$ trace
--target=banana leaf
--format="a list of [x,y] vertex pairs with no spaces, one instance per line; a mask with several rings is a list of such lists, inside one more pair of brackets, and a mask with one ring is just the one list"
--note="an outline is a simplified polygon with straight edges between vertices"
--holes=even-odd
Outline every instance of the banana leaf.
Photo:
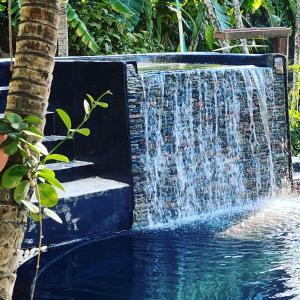
[[89,32],[85,24],[82,22],[77,14],[70,4],[67,4],[67,16],[68,22],[70,25],[74,30],[76,34],[86,46],[90,49],[95,53],[99,52],[100,49],[96,42]]
[[230,17],[227,13],[226,8],[219,4],[217,0],[211,0],[211,2],[214,8],[215,14],[221,30],[224,30],[230,28]]
[[143,12],[145,0],[104,0],[105,3],[109,5],[116,12],[122,15],[134,26],[135,26],[139,23],[141,13]]

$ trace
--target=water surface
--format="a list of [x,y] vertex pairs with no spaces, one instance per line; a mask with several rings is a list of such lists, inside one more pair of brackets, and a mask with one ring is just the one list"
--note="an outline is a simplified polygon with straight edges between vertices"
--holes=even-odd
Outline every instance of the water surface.
[[[37,284],[36,299],[74,299],[78,300],[93,299],[145,299],[149,300],[196,299],[300,299],[300,199],[279,198],[260,205],[256,211],[235,216],[226,214],[209,218],[203,221],[182,224],[163,229],[139,230],[121,234],[114,238],[82,244],[53,256],[54,250],[45,255],[42,270]],[[26,299],[24,295],[18,299]]]

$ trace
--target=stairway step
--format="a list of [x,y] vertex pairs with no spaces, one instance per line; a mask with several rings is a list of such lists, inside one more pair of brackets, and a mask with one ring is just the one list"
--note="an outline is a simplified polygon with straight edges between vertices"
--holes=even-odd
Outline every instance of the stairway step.
[[[86,238],[128,229],[132,227],[132,220],[133,202],[131,196],[131,187],[124,183],[97,177],[93,177],[64,183],[65,192],[58,190],[59,196],[59,203],[55,210],[62,219],[64,224],[60,224],[46,217],[43,222],[44,233],[43,244],[46,245],[56,244],[82,238]],[[31,248],[37,244],[39,226],[36,222],[29,220],[28,228],[22,248]]]
[[88,177],[94,176],[94,164],[91,162],[73,160],[68,163],[51,163],[47,164],[47,167],[55,171],[56,172],[56,176],[59,181],[64,182],[72,181],[82,179]]
[[[75,151],[74,143],[73,139],[68,139],[70,140],[67,140],[54,152],[65,155],[70,159],[68,160],[74,160],[74,149]],[[47,148],[50,151],[52,149],[60,142],[65,138],[65,136],[49,135],[51,136],[46,136],[44,141],[43,143]]]

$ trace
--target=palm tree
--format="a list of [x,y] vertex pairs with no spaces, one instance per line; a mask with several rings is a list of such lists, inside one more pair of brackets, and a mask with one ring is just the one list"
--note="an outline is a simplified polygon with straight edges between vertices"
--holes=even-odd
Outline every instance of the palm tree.
[[[240,2],[239,0],[233,0],[233,6],[235,15],[237,22],[237,28],[240,29],[244,28],[242,17],[241,13]],[[243,39],[241,39],[242,51],[247,54],[249,54],[249,49],[247,47],[247,40]]]
[[[6,111],[15,112],[23,116],[28,114],[37,116],[45,120],[45,116],[47,108],[55,56],[57,45],[57,32],[59,21],[59,0],[22,0],[22,5],[20,13],[20,23],[17,41],[15,61],[13,72],[9,87],[9,92],[7,102]],[[14,202],[12,198],[12,194],[10,190],[0,189],[0,295],[0,299],[7,300],[11,299],[16,276],[16,271],[18,260],[18,254],[23,240],[27,216],[24,208]]]
[[69,45],[68,38],[68,27],[67,12],[67,8],[68,0],[61,0],[60,3],[60,19],[58,33],[58,47],[57,56],[68,56],[68,49]]
[[300,0],[297,0],[297,7],[296,14],[295,35],[294,53],[294,64],[296,64],[300,65]]
[[[209,17],[210,18],[216,32],[217,31],[221,31],[222,28],[221,27],[218,21],[218,19],[215,11],[214,6],[211,0],[203,0],[204,4],[206,5]],[[230,51],[226,49],[229,47],[229,43],[226,41],[220,41],[221,46],[225,49],[224,52],[228,52]]]

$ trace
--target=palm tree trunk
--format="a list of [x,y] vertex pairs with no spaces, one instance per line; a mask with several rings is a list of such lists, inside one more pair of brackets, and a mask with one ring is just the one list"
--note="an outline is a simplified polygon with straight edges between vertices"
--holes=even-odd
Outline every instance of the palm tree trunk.
[[[240,4],[239,0],[233,0],[233,6],[235,15],[237,22],[237,28],[242,29],[240,28],[244,28],[244,24],[243,24],[241,12],[240,8]],[[247,46],[247,41],[246,39],[242,39],[240,40],[242,47],[243,54],[244,53],[249,54],[249,50]]]
[[[300,65],[300,0],[297,0],[297,12],[296,17],[295,34],[294,53],[294,64],[296,64]],[[294,85],[296,84],[298,77],[297,79],[297,75],[294,71]]]
[[60,3],[60,18],[58,32],[58,50],[57,55],[60,56],[68,56],[68,49],[69,45],[68,40],[68,23],[66,11],[66,6],[68,2],[68,0],[61,0]]
[[[221,29],[217,19],[213,5],[210,0],[203,0],[203,1],[207,8],[208,12],[209,15],[215,30],[216,31],[221,31]],[[228,52],[230,51],[226,49],[230,46],[229,45],[228,41],[220,41],[221,47],[227,50],[224,50],[224,52]]]
[[[59,21],[59,0],[22,0],[22,5],[20,13],[20,23],[17,41],[15,61],[12,77],[9,87],[6,110],[17,113],[24,116],[29,114],[37,116],[45,120],[45,116],[48,104],[48,100],[52,78],[52,73],[54,66],[54,58],[57,46],[57,32]],[[23,240],[27,217],[26,212],[21,206],[14,203],[11,191],[0,189],[0,299],[7,300],[11,299],[16,276],[16,270],[19,257],[18,253]]]

